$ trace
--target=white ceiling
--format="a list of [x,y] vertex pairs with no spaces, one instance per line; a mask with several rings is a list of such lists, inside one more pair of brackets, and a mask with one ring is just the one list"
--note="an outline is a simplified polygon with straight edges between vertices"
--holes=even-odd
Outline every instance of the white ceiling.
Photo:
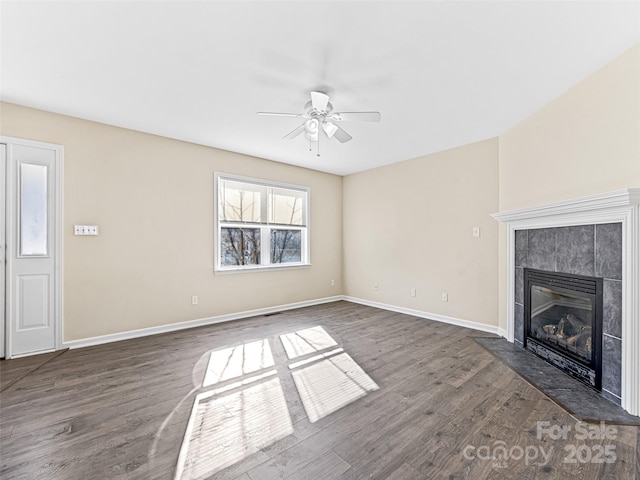
[[[114,125],[342,175],[419,156],[500,135],[636,43],[640,41],[640,2],[590,1],[426,1],[398,2],[329,1],[247,2],[215,1],[1,2],[1,98],[6,101]],[[294,140],[281,139],[301,122],[296,118],[256,116],[257,111],[301,112],[312,89],[329,92],[335,111],[380,110],[382,123],[341,123],[354,139],[345,145],[325,138],[320,143],[321,156],[317,158],[302,134]]]

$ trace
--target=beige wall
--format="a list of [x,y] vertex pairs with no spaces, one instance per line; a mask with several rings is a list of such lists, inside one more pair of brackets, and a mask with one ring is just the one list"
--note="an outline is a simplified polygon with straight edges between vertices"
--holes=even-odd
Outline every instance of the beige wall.
[[[489,215],[498,210],[498,140],[490,139],[485,141],[348,176],[344,178],[344,272],[345,294],[362,299],[496,326],[498,319],[497,291],[498,281],[497,239],[498,225]],[[472,238],[472,226],[481,226],[481,238]],[[441,292],[449,293],[448,303],[441,301]],[[416,288],[416,297],[409,296],[411,288]],[[374,290],[374,283],[379,283],[379,290]]]
[[[336,176],[78,119],[4,103],[1,107],[0,135],[64,145],[64,340],[68,341],[332,296],[342,294],[342,177]],[[311,268],[281,271],[218,275],[213,274],[213,186],[214,170],[308,186],[311,190]],[[98,224],[101,231],[99,237],[78,237],[73,235],[73,224]],[[191,306],[191,295],[199,295],[199,305]]]
[[545,204],[640,185],[640,45],[637,45],[507,132],[500,136],[500,210],[504,211]]
[[[627,188],[640,187],[640,45],[636,45],[595,73],[500,137],[499,153],[500,165],[500,212],[545,204]],[[506,329],[506,230],[502,226],[500,238],[500,326]]]

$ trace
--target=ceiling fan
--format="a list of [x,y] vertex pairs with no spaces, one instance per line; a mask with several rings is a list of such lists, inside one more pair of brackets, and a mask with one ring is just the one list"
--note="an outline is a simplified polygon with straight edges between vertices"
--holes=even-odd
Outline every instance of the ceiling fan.
[[304,122],[282,138],[289,139],[293,139],[304,132],[307,139],[311,142],[319,142],[320,129],[322,130],[328,138],[336,138],[339,142],[344,143],[349,141],[353,138],[335,122],[350,121],[358,121],[379,122],[381,119],[381,113],[376,111],[360,112],[333,112],[333,106],[329,101],[329,97],[325,92],[317,91],[312,91],[310,94],[311,100],[305,104],[304,108],[305,112],[300,114],[271,112],[257,112],[258,115],[280,116],[302,118]]

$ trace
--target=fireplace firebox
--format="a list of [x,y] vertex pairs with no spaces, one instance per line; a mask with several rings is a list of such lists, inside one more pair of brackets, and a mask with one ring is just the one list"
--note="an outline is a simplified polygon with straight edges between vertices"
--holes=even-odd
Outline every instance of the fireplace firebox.
[[524,347],[545,360],[597,390],[601,390],[602,382],[602,338],[603,282],[601,278],[537,270],[524,268]]

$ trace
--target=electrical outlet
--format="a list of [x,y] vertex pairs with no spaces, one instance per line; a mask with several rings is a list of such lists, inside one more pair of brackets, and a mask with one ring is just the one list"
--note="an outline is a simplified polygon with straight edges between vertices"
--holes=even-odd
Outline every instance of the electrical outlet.
[[475,238],[479,238],[480,236],[480,227],[476,226],[474,226],[472,230],[472,236]]
[[448,294],[449,293],[443,292],[441,296],[441,300],[444,302],[448,302]]
[[414,288],[410,289],[410,295],[411,297],[415,297],[416,295],[416,290],[417,289]]
[[379,290],[379,285],[378,283],[374,283],[373,287],[375,291]]
[[197,305],[198,303],[198,297],[199,296],[196,295],[192,296],[191,303],[193,305]]
[[333,279],[331,279],[330,284],[332,287],[335,286],[335,280]]

